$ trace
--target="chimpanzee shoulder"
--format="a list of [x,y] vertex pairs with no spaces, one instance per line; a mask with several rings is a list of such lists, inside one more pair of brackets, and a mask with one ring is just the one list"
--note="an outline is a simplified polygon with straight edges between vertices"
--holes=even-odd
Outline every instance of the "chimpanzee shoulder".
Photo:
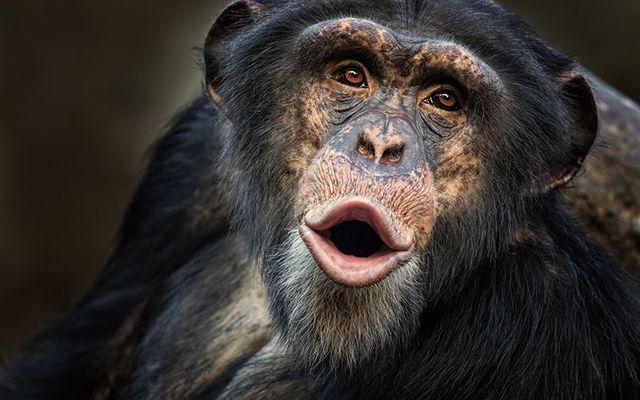
[[[5,368],[0,383],[0,393],[7,398],[60,399],[87,398],[110,378],[106,377],[106,365],[112,366],[121,362],[123,348],[137,339],[138,332],[122,332],[122,327],[129,323],[141,328],[148,325],[144,322],[151,314],[149,299],[153,298],[169,276],[191,258],[192,254],[209,242],[214,242],[227,234],[227,208],[215,207],[221,192],[214,167],[219,151],[219,131],[211,127],[220,126],[221,116],[206,96],[201,96],[172,120],[166,133],[153,146],[147,172],[137,188],[120,229],[119,244],[92,290],[77,303],[73,310],[27,344],[15,360]],[[128,336],[119,340],[113,339],[120,334]]]

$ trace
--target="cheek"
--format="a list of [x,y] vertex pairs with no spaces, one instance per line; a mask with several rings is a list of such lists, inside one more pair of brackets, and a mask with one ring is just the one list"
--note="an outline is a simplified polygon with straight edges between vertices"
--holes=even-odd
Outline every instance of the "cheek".
[[330,122],[332,117],[330,100],[320,84],[316,83],[303,85],[297,96],[293,96],[283,111],[282,128],[285,132],[275,132],[280,137],[285,138],[285,142],[281,144],[286,150],[284,155],[287,173],[299,179],[320,147],[326,133],[330,128]]
[[455,140],[447,143],[440,158],[438,169],[435,175],[435,183],[438,202],[438,213],[450,213],[454,208],[464,204],[468,206],[473,204],[475,200],[475,196],[479,191],[482,180],[482,176],[481,161],[478,155],[471,151],[472,145],[461,140]]

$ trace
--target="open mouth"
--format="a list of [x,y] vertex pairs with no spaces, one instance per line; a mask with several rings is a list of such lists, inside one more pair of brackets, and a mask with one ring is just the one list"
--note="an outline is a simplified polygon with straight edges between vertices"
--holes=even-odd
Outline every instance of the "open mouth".
[[413,252],[413,236],[411,232],[396,221],[387,210],[368,199],[359,197],[341,200],[324,209],[311,211],[305,217],[300,230],[300,234],[316,261],[327,276],[336,282],[349,287],[361,287],[373,284],[384,278],[402,263],[408,260]]

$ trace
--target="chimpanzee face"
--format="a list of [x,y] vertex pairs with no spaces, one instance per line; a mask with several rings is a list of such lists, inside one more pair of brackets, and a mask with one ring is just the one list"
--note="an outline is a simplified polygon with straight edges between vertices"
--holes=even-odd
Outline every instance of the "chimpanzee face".
[[[517,34],[464,41],[465,22],[443,12],[444,1],[427,17],[382,18],[364,4],[354,12],[349,7],[331,17],[309,20],[309,4],[286,14],[295,24],[255,3],[244,2],[226,17],[244,15],[243,24],[256,27],[223,44],[231,55],[209,68],[209,90],[232,121],[226,151],[237,174],[237,218],[262,250],[264,274],[279,338],[285,343],[305,348],[308,363],[325,363],[338,369],[370,360],[384,347],[408,344],[420,323],[420,315],[430,304],[464,283],[464,272],[482,264],[482,260],[507,247],[529,209],[575,173],[593,139],[594,110],[589,90],[579,74],[552,74],[532,55],[523,62],[504,50],[519,51]],[[273,32],[276,25],[281,36],[267,42],[260,32]],[[224,26],[218,25],[208,43],[212,48]],[[575,112],[575,104],[586,105],[587,112]],[[568,102],[567,93],[579,100]]]
[[426,247],[439,214],[472,197],[484,175],[477,142],[479,128],[474,117],[473,92],[500,96],[501,83],[495,72],[463,47],[451,42],[427,39],[418,42],[372,22],[360,19],[341,19],[315,24],[304,31],[299,40],[309,77],[304,84],[306,92],[312,95],[301,101],[302,112],[290,124],[307,128],[301,133],[310,144],[319,143],[311,159],[297,160],[289,166],[295,173],[302,171],[295,203],[296,220],[301,221],[300,234],[319,266],[329,278],[347,287],[363,287],[377,283],[402,264],[421,255]]

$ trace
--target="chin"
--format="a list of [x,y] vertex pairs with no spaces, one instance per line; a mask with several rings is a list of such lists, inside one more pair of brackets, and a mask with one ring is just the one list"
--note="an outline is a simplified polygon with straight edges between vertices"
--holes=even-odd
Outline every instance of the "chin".
[[[418,252],[412,251],[409,257],[402,259],[380,279],[375,279],[366,285],[350,286],[339,280],[333,279],[318,262],[311,251],[303,229],[297,229],[290,232],[284,245],[266,260],[264,275],[269,282],[270,309],[275,322],[276,336],[285,347],[307,367],[337,370],[349,370],[374,360],[387,347],[405,346],[415,333],[423,306],[424,270]],[[386,264],[389,250],[380,245],[381,250],[373,254],[373,260],[363,260],[365,265],[374,264],[377,260]]]

